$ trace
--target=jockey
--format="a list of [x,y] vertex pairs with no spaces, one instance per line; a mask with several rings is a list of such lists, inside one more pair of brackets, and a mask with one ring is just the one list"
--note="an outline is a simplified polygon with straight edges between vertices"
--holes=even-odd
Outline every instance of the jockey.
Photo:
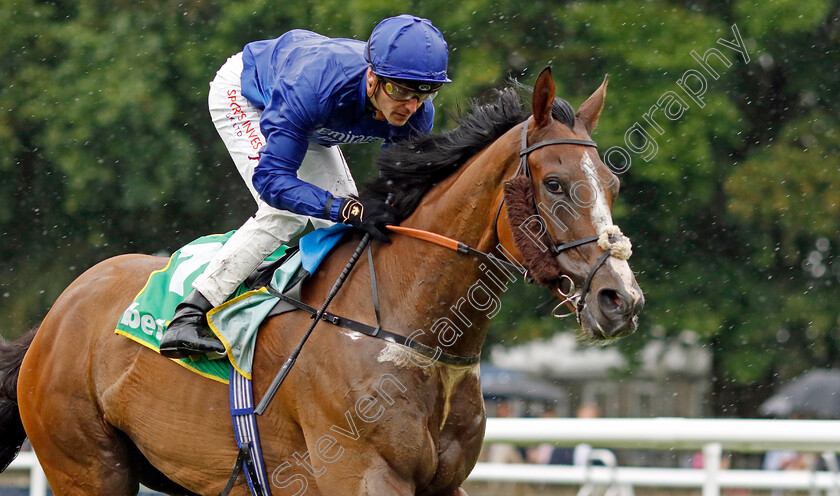
[[388,243],[386,224],[397,224],[396,210],[383,202],[356,198],[357,188],[337,144],[370,143],[384,138],[383,146],[432,131],[434,112],[432,100],[444,83],[452,82],[447,76],[448,47],[441,33],[429,20],[407,15],[385,19],[374,28],[367,43],[349,39],[332,39],[306,30],[292,30],[275,39],[248,43],[242,52],[229,58],[210,85],[209,104],[212,120],[258,206],[256,214],[237,230],[193,284],[193,290],[179,306],[160,343],[160,353],[171,358],[210,353],[225,354],[225,349],[208,327],[206,312],[222,304],[266,257],[305,229],[308,220],[316,227],[325,227],[341,221]]

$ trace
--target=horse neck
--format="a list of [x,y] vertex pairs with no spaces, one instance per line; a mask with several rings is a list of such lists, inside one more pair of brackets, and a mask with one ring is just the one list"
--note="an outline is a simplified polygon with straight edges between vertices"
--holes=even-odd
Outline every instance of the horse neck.
[[[388,307],[401,309],[399,328],[411,332],[419,329],[423,331],[415,340],[430,346],[440,346],[444,352],[461,356],[473,356],[479,353],[484,342],[488,321],[498,310],[500,297],[507,288],[505,275],[475,258],[404,236],[393,236],[395,249],[382,252],[392,254],[390,273],[400,290],[392,292]],[[482,251],[491,251],[498,243],[492,224],[501,198],[504,179],[513,175],[518,161],[516,142],[510,131],[474,157],[450,177],[440,183],[427,193],[414,213],[400,225],[445,235]]]

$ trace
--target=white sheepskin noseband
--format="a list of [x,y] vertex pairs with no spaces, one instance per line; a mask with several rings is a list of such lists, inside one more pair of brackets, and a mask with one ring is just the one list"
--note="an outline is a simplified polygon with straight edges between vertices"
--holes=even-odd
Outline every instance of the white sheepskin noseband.
[[[623,234],[618,226],[614,225],[602,227],[599,231],[599,238],[597,242],[599,247],[606,251],[611,250],[611,256],[621,260],[628,260],[632,254],[632,245],[630,239]],[[614,242],[610,239],[616,239]]]

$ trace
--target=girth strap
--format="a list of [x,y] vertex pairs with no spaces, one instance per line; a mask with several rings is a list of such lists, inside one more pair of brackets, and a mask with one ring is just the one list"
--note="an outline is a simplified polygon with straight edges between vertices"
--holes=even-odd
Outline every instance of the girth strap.
[[[229,495],[244,467],[252,481],[258,481],[256,468],[255,468],[250,445],[245,444],[240,448],[232,474],[226,486],[220,494],[223,496]],[[252,492],[254,496],[263,496],[264,494],[260,485],[257,482],[252,488]]]
[[[411,348],[413,350],[431,359],[452,365],[471,365],[479,362],[480,355],[469,357],[456,356],[443,352],[438,348],[434,348],[424,345],[409,338],[380,328],[376,328],[360,322],[325,311],[321,319],[334,325]],[[269,293],[299,309],[307,312],[314,317],[319,310],[303,302],[285,295],[268,285],[267,289]]]

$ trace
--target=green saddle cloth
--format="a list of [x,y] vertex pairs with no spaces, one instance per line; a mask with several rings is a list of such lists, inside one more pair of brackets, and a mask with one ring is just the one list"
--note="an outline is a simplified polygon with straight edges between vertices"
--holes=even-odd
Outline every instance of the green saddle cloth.
[[[225,234],[205,236],[186,245],[174,253],[164,269],[152,273],[144,287],[122,315],[115,332],[158,352],[161,336],[174,315],[176,306],[192,291],[192,284],[235,231],[231,231]],[[229,379],[229,367],[233,366],[246,378],[251,379],[251,370],[258,327],[279,300],[263,287],[252,291],[242,286],[224,304],[208,312],[209,326],[227,348],[227,359],[209,360],[203,357],[197,360],[189,358],[174,360],[179,364],[204,377],[227,384]],[[274,272],[270,285],[281,290],[297,272],[301,264],[299,251]],[[289,248],[282,246],[269,257],[268,261],[278,260]]]

